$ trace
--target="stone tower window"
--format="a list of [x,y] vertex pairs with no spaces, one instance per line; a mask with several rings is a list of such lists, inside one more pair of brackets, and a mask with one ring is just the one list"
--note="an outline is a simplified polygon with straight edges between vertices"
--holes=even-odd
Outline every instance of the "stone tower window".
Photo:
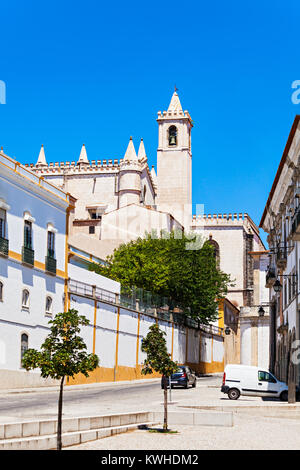
[[176,146],[177,144],[177,130],[176,126],[172,125],[169,129],[168,132],[168,136],[169,146]]
[[212,239],[212,235],[210,235],[209,238],[210,239],[206,242],[209,244],[214,248],[214,256],[216,260],[216,265],[219,269],[220,265],[220,250],[219,245],[216,241]]

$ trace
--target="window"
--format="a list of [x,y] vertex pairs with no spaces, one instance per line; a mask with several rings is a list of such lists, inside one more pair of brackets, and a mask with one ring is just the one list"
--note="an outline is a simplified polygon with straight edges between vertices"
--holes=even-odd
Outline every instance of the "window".
[[214,256],[216,261],[216,265],[219,269],[220,265],[220,250],[219,245],[216,241],[212,239],[212,235],[209,235],[209,240],[206,242],[209,244],[214,248]]
[[95,234],[95,226],[89,226],[89,234]]
[[52,298],[49,296],[47,296],[46,299],[46,306],[45,311],[46,315],[52,315]]
[[6,233],[6,211],[2,209],[0,209],[0,237],[4,239],[5,239]]
[[28,349],[28,335],[24,333],[21,336],[21,363],[24,355],[24,354]]
[[176,146],[177,144],[177,130],[176,126],[170,126],[169,130],[168,131],[168,136],[169,146]]
[[285,280],[284,285],[284,306],[286,307],[288,305],[287,292],[287,284]]
[[22,307],[23,309],[27,309],[28,311],[29,307],[29,291],[26,289],[24,289],[22,293]]
[[3,301],[3,284],[0,280],[0,301]]
[[24,222],[24,247],[27,248],[32,249],[32,224],[30,221],[26,220]]
[[55,233],[51,231],[48,231],[47,249],[47,256],[53,258],[55,257]]
[[274,376],[272,376],[269,372],[263,371],[258,371],[258,381],[261,381],[273,383],[277,383],[277,382]]

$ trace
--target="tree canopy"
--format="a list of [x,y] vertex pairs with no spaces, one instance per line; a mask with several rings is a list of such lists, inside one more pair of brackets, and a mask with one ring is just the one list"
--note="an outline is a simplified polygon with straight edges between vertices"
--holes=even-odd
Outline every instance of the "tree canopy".
[[124,286],[135,286],[172,299],[175,304],[203,323],[207,323],[217,318],[217,308],[218,300],[226,296],[228,288],[232,283],[230,276],[222,272],[218,267],[215,256],[215,249],[209,242],[202,239],[200,244],[198,235],[197,243],[191,243],[191,239],[196,235],[186,235],[174,231],[169,234],[161,233],[160,237],[154,235],[153,233],[121,245],[114,251],[113,255],[107,258],[107,265],[90,264],[90,269],[119,282]]
[[76,310],[70,309],[68,312],[58,313],[53,320],[49,321],[50,328],[50,332],[41,346],[41,350],[29,349],[25,352],[22,362],[23,367],[27,370],[38,368],[41,370],[41,376],[45,378],[50,377],[54,379],[60,379],[67,376],[73,377],[76,374],[81,373],[88,377],[88,372],[95,369],[99,363],[98,355],[86,353],[86,344],[79,335],[80,327],[88,325],[90,321],[84,316],[80,316]]

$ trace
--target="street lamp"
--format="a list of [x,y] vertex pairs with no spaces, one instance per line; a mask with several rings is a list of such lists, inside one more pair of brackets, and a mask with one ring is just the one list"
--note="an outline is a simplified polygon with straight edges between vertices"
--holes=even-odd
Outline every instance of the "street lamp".
[[279,293],[281,291],[282,287],[282,286],[279,280],[277,279],[274,284],[273,287],[274,291],[277,293]]
[[260,306],[258,310],[258,313],[260,317],[264,316],[265,312],[264,308],[261,306]]

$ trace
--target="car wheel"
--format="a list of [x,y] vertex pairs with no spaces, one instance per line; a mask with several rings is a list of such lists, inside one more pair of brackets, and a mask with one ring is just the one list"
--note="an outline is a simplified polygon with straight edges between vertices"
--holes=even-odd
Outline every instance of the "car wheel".
[[288,401],[288,391],[284,390],[286,391],[281,392],[280,396],[280,400],[283,401]]
[[196,378],[192,386],[194,389],[196,386]]
[[236,388],[231,388],[230,390],[229,388],[228,395],[229,399],[233,400],[237,400],[238,399],[240,395],[240,391]]

